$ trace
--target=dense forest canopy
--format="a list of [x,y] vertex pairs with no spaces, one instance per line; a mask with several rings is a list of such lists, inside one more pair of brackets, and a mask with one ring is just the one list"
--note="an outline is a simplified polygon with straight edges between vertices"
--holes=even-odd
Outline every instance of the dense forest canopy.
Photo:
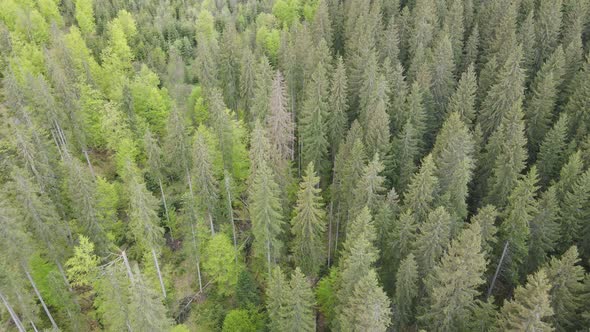
[[582,331],[590,327],[590,0],[0,0],[0,331],[280,331]]

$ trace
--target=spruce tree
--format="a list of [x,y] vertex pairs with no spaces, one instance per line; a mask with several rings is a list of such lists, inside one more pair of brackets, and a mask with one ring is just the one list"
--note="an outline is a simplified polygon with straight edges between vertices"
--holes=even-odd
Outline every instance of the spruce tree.
[[450,243],[453,226],[453,222],[448,212],[441,206],[429,213],[427,221],[419,225],[419,234],[416,239],[416,247],[414,252],[417,258],[418,263],[420,267],[420,272],[421,276],[426,276],[432,272],[439,259],[442,257]]
[[438,136],[432,152],[434,161],[436,165],[436,173],[439,180],[440,194],[443,200],[447,201],[446,206],[451,213],[460,219],[464,219],[467,215],[467,206],[468,186],[471,180],[474,167],[473,153],[474,151],[474,143],[471,134],[466,126],[462,121],[459,113],[452,113],[445,122]]
[[425,281],[428,297],[428,306],[427,313],[420,318],[435,330],[446,331],[462,330],[465,326],[475,305],[475,299],[479,293],[478,288],[485,283],[484,274],[486,267],[485,253],[481,249],[481,229],[479,224],[475,223],[462,231],[457,238],[453,240],[448,250]]
[[278,266],[272,269],[272,273],[269,277],[266,290],[266,307],[269,319],[269,329],[272,331],[284,331],[287,327],[287,315],[289,310],[288,303],[291,297],[290,287],[281,269]]
[[321,197],[321,191],[319,188],[319,178],[314,170],[313,162],[307,166],[304,175],[299,187],[295,209],[295,215],[291,221],[291,231],[294,237],[292,245],[292,250],[296,265],[301,268],[305,275],[316,276],[324,261],[325,256],[324,235],[326,224],[324,206]]
[[383,195],[385,188],[383,187],[384,177],[379,174],[385,169],[379,158],[379,154],[375,154],[373,158],[363,169],[363,173],[354,190],[355,194],[353,203],[349,214],[352,218],[366,206],[368,207],[372,214],[376,214],[379,206],[383,201]]
[[546,271],[542,269],[537,272],[529,276],[525,285],[517,287],[514,294],[514,299],[505,301],[500,313],[499,321],[500,329],[507,331],[552,331],[553,327],[549,320],[553,315],[553,311],[551,307],[550,294],[551,285],[547,277]]
[[326,72],[321,62],[316,68],[309,83],[306,87],[305,99],[302,111],[299,120],[299,138],[301,158],[301,164],[306,165],[313,161],[315,168],[321,176],[324,172],[326,168],[328,143],[327,138],[327,123],[328,107],[327,103],[328,91],[328,83],[326,79]]
[[562,113],[559,119],[547,133],[541,144],[539,151],[537,164],[539,169],[541,184],[547,185],[552,179],[556,179],[564,162],[567,145],[568,117],[566,113]]
[[136,266],[133,273],[133,281],[130,286],[129,291],[129,315],[128,328],[140,331],[160,331],[169,330],[172,325],[172,320],[166,316],[166,308],[163,303],[157,292],[152,289],[146,282],[142,274]]
[[529,140],[530,151],[533,152],[533,157],[539,149],[539,146],[549,130],[552,119],[558,96],[559,88],[563,80],[565,61],[565,56],[562,48],[558,48],[552,56],[545,62],[537,73],[531,84],[531,95],[526,104],[525,112],[525,116],[527,124],[527,136]]
[[394,311],[397,312],[395,321],[402,328],[407,328],[413,323],[415,314],[415,306],[418,293],[418,281],[419,283],[418,267],[414,255],[410,253],[402,260],[396,275],[396,285],[394,301]]
[[536,43],[537,54],[536,55],[536,63],[539,64],[547,58],[548,58],[558,45],[562,20],[562,0],[558,0],[556,1],[540,1],[537,9],[535,25]]
[[565,192],[560,210],[559,221],[560,234],[559,239],[561,248],[566,248],[570,243],[579,244],[582,253],[582,257],[590,257],[590,245],[584,239],[589,233],[590,227],[587,226],[587,221],[590,216],[590,170],[586,170],[575,182],[570,189]]
[[492,256],[494,248],[497,242],[497,238],[496,234],[497,232],[496,221],[498,217],[498,211],[493,205],[487,205],[477,210],[477,214],[475,214],[471,219],[471,224],[479,224],[481,232],[481,238],[482,242],[481,246],[482,250],[485,254],[488,259]]
[[472,127],[475,119],[475,100],[477,88],[477,82],[474,65],[470,64],[467,69],[462,75],[456,90],[450,97],[447,109],[447,114],[451,114],[457,112],[460,116],[463,122],[470,128]]
[[294,153],[295,149],[294,144],[295,139],[294,134],[295,126],[293,122],[293,117],[289,110],[285,83],[281,72],[277,71],[272,83],[272,88],[269,103],[269,113],[266,120],[269,135],[272,140],[277,156],[282,159],[289,160],[294,159]]
[[500,232],[501,244],[509,242],[510,258],[509,264],[506,270],[506,276],[509,282],[516,284],[520,278],[524,263],[528,255],[528,245],[530,238],[530,224],[534,217],[538,212],[538,203],[536,199],[538,189],[537,184],[538,181],[536,168],[534,166],[526,176],[519,180],[516,186],[508,198],[508,205],[504,213],[504,219],[500,226]]
[[368,331],[385,332],[391,323],[391,317],[390,300],[380,286],[377,279],[377,275],[374,269],[370,269],[367,274],[361,276],[355,286],[347,305],[343,310],[343,314],[340,318],[340,323],[341,331]]
[[335,70],[332,79],[329,100],[328,129],[328,134],[329,142],[333,157],[338,152],[338,148],[342,140],[344,139],[348,123],[348,107],[347,94],[348,90],[347,85],[346,69],[342,57],[338,57]]
[[217,202],[219,189],[217,181],[214,176],[213,172],[212,157],[203,132],[200,129],[195,135],[193,146],[193,165],[192,174],[193,188],[195,188],[195,196],[198,204],[207,217],[212,235],[215,233],[214,220],[215,210]]
[[524,80],[525,76],[523,71],[520,66],[522,55],[522,49],[519,47],[510,52],[506,62],[499,71],[497,81],[490,89],[482,103],[481,110],[478,117],[478,121],[481,125],[485,136],[488,137],[492,132],[498,128],[503,118],[507,117],[509,112],[521,106],[523,99]]
[[580,321],[579,314],[583,306],[582,297],[584,286],[582,282],[584,278],[584,268],[580,265],[580,260],[576,246],[572,246],[559,258],[553,257],[546,267],[547,275],[551,288],[549,292],[551,303],[554,313],[553,324],[557,330],[570,330],[580,328]]
[[424,222],[430,212],[434,207],[439,189],[439,182],[436,176],[436,167],[432,155],[430,154],[424,158],[420,169],[412,178],[404,198],[404,206],[414,212],[418,223]]
[[272,266],[276,264],[280,257],[283,244],[280,238],[284,223],[282,214],[282,210],[279,198],[279,187],[273,179],[274,175],[271,169],[267,166],[265,161],[262,161],[254,175],[251,190],[249,208],[252,224],[252,230],[254,237],[253,247],[255,256],[264,261],[270,275]]
[[391,245],[387,252],[390,253],[391,259],[388,263],[391,267],[392,271],[397,271],[403,259],[412,252],[416,244],[418,225],[416,222],[414,214],[409,210],[404,211],[394,223],[391,233],[389,235]]
[[290,296],[286,298],[285,323],[286,325],[284,331],[290,331],[294,332],[299,331],[305,331],[312,332],[316,330],[316,321],[313,308],[314,306],[314,295],[312,291],[311,286],[305,276],[298,267],[292,274],[289,284],[290,290]]
[[530,238],[528,252],[528,271],[534,271],[546,261],[550,253],[555,251],[559,234],[559,225],[557,222],[559,215],[559,206],[555,186],[552,186],[540,195],[538,207],[538,212],[530,222]]
[[435,105],[438,128],[443,121],[448,101],[455,89],[456,82],[454,77],[455,67],[452,43],[447,33],[443,30],[442,35],[438,37],[433,48],[434,57],[431,70],[432,74],[432,85],[431,87]]

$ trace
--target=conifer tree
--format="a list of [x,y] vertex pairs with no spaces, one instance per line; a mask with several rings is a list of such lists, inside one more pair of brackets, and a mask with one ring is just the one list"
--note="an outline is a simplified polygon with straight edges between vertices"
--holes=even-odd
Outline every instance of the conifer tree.
[[519,47],[510,52],[506,62],[499,71],[497,81],[490,89],[482,103],[481,110],[478,117],[478,121],[481,125],[485,136],[489,136],[500,124],[503,118],[507,117],[509,112],[521,106],[523,99],[524,80],[525,76],[520,64],[522,57],[522,49]]
[[129,292],[130,296],[129,301],[129,315],[128,328],[140,331],[160,331],[169,330],[172,325],[171,319],[166,316],[166,308],[163,303],[157,292],[155,291],[146,283],[145,278],[136,266],[133,273],[133,281],[130,286]]
[[537,46],[536,63],[539,64],[551,55],[559,43],[559,38],[562,21],[562,0],[555,1],[539,1],[536,15],[535,28]]
[[562,48],[560,47],[554,53],[541,67],[537,73],[531,85],[532,94],[527,103],[525,116],[527,124],[527,136],[529,140],[530,151],[536,154],[539,145],[549,130],[558,96],[558,90],[563,80],[565,61],[565,56]]
[[313,162],[307,166],[304,174],[297,197],[297,204],[295,208],[295,215],[291,221],[291,231],[294,237],[292,245],[292,250],[294,254],[296,265],[301,268],[306,275],[315,276],[317,275],[325,257],[324,241],[325,223],[325,214],[321,197],[321,191],[319,188],[319,178],[314,170]]
[[435,105],[437,122],[439,127],[444,117],[448,101],[455,89],[456,82],[454,77],[455,67],[452,43],[447,32],[443,30],[442,35],[438,37],[433,48],[434,57],[431,70],[432,74],[432,85],[431,87]]
[[579,313],[582,306],[582,302],[584,271],[583,267],[579,265],[580,260],[576,246],[572,246],[559,258],[553,257],[546,268],[548,279],[551,285],[549,293],[552,307],[554,312],[553,324],[557,330],[567,330],[579,328],[580,324]]
[[385,189],[383,186],[384,178],[379,174],[383,171],[384,167],[379,159],[379,155],[375,154],[372,160],[363,169],[363,173],[354,190],[355,194],[353,203],[349,214],[351,217],[355,217],[357,213],[361,211],[363,207],[367,206],[373,215],[375,214],[383,200],[383,193]]
[[574,78],[571,83],[571,94],[565,106],[565,110],[569,115],[572,127],[570,129],[570,134],[576,138],[581,138],[589,132],[590,124],[590,120],[587,115],[582,110],[587,109],[590,92],[590,59],[587,59],[582,68],[582,70],[576,73]]
[[269,327],[271,331],[284,331],[287,327],[287,312],[291,309],[287,306],[291,297],[290,287],[281,269],[278,266],[272,269],[272,273],[269,277],[266,294],[266,307],[269,318]]
[[571,191],[575,184],[579,179],[583,172],[583,162],[581,158],[581,151],[579,150],[570,155],[566,164],[561,168],[559,176],[559,180],[556,185],[557,196],[560,201],[560,206],[562,206],[563,202],[568,191]]
[[269,110],[270,103],[269,102],[272,92],[272,70],[268,58],[262,56],[259,62],[253,66],[255,71],[254,85],[251,96],[252,97],[250,113],[252,121],[257,120],[264,123]]
[[402,260],[411,253],[417,243],[416,241],[418,226],[414,214],[409,210],[405,210],[394,223],[393,228],[389,236],[390,240],[391,246],[388,250],[391,254],[391,267],[395,272],[399,267]]
[[474,167],[473,153],[474,149],[474,143],[471,135],[467,127],[462,121],[459,113],[452,113],[444,123],[438,135],[432,152],[434,161],[436,165],[436,173],[439,180],[440,194],[443,200],[448,201],[447,206],[449,211],[460,219],[464,219],[467,215],[467,206],[466,199],[468,195],[468,185],[471,180]]
[[538,157],[538,166],[540,175],[541,183],[547,185],[551,179],[556,179],[564,162],[567,145],[568,118],[567,113],[562,113],[560,117],[551,130],[548,131],[540,147]]
[[305,276],[300,270],[299,268],[296,268],[292,275],[289,283],[290,291],[290,295],[286,300],[285,315],[286,313],[285,321],[286,325],[284,331],[307,331],[312,332],[316,330],[316,322],[313,309],[314,305],[314,295],[310,285]]
[[383,75],[380,75],[377,80],[375,89],[377,96],[370,104],[369,108],[367,111],[367,119],[365,128],[365,143],[369,155],[380,153],[381,155],[385,155],[389,146],[390,136],[390,118],[387,112],[389,97],[389,89]]
[[460,116],[463,122],[470,128],[472,127],[475,119],[475,100],[477,88],[477,82],[474,65],[470,64],[462,75],[455,92],[451,95],[447,109],[447,113],[451,114],[456,111]]
[[453,240],[447,252],[442,258],[425,282],[428,295],[428,306],[427,313],[421,317],[431,327],[436,330],[446,331],[459,330],[463,329],[475,304],[475,299],[479,292],[477,288],[486,282],[483,277],[486,267],[485,255],[481,248],[481,227],[476,223],[471,225],[460,233],[457,239]]
[[500,233],[501,243],[508,242],[510,251],[510,260],[506,275],[509,281],[515,283],[519,280],[519,276],[528,253],[528,243],[530,239],[530,224],[534,217],[538,212],[538,203],[536,200],[537,183],[538,181],[536,168],[534,166],[526,176],[519,180],[516,186],[508,198],[508,205],[504,213],[505,217],[500,226]]
[[266,120],[269,134],[273,141],[274,148],[279,158],[287,160],[294,160],[294,129],[295,127],[292,114],[289,111],[285,83],[281,73],[278,70],[272,82],[272,89],[270,99],[269,114]]
[[415,253],[420,269],[421,276],[425,276],[431,273],[439,259],[441,258],[450,243],[453,226],[453,222],[448,212],[443,207],[439,207],[428,214],[428,218],[425,222],[419,225],[419,235],[417,235]]
[[497,241],[496,232],[497,234],[497,227],[495,226],[496,220],[498,216],[498,211],[493,205],[487,205],[477,210],[477,214],[475,214],[471,219],[471,224],[479,224],[481,232],[481,238],[482,242],[481,247],[487,258],[491,257],[493,253],[493,249]]
[[526,138],[524,135],[524,124],[522,118],[522,112],[519,105],[511,109],[489,141],[487,146],[488,160],[493,166],[491,177],[488,179],[489,186],[487,198],[487,202],[501,208],[505,206],[508,195],[516,185],[521,172],[524,168],[527,157],[526,147]]
[[546,271],[542,269],[528,277],[526,285],[517,287],[514,294],[514,299],[505,301],[500,313],[499,324],[501,329],[505,331],[549,331],[553,330],[552,324],[547,321],[553,316],[549,294],[551,287],[550,283],[547,277]]
[[559,206],[556,194],[556,190],[555,186],[551,186],[539,197],[538,212],[530,222],[530,238],[528,251],[529,257],[527,258],[529,267],[528,271],[534,271],[546,261],[550,253],[555,251],[559,233],[559,225],[556,220],[559,216]]
[[254,237],[254,241],[253,246],[256,256],[265,262],[270,276],[272,266],[279,260],[283,244],[280,238],[282,233],[283,223],[282,209],[279,199],[279,189],[273,178],[274,176],[272,170],[267,166],[265,161],[262,161],[254,175],[251,189],[249,209],[252,222],[252,229]]
[[394,301],[394,311],[397,312],[396,319],[396,323],[402,328],[408,327],[414,322],[416,300],[418,295],[418,280],[419,282],[418,267],[414,256],[411,252],[402,260],[396,275],[396,287]]
[[312,162],[320,174],[323,174],[326,166],[328,145],[327,136],[327,123],[328,107],[327,103],[328,91],[328,83],[326,79],[326,72],[321,62],[316,68],[309,83],[306,88],[305,99],[299,122],[299,130],[301,158],[301,164],[306,165]]
[[582,257],[590,257],[590,245],[587,244],[588,241],[581,241],[588,233],[589,228],[586,222],[590,215],[590,170],[586,170],[575,182],[569,190],[565,191],[561,208],[559,221],[560,225],[560,233],[559,237],[561,249],[572,243],[578,243],[582,253]]
[[344,139],[348,122],[348,107],[347,94],[348,90],[346,72],[344,62],[341,56],[336,60],[336,67],[332,79],[329,100],[328,129],[328,134],[329,142],[333,156],[335,156],[338,150],[340,143]]
[[195,196],[198,203],[201,208],[206,215],[209,223],[211,234],[215,235],[214,218],[215,210],[217,202],[219,189],[217,181],[214,176],[213,171],[212,158],[202,129],[199,129],[195,135],[193,146],[193,165],[192,174],[193,188],[195,188]]
[[348,301],[347,305],[343,310],[343,314],[340,318],[341,331],[386,331],[391,323],[391,317],[390,300],[380,286],[379,286],[376,273],[374,269],[370,269],[366,275],[361,276],[355,286],[351,297]]
[[472,29],[465,42],[465,53],[463,56],[463,64],[462,68],[468,68],[469,65],[474,64],[478,62],[479,49],[480,45],[480,41],[479,28],[478,23],[475,23]]
[[436,167],[432,155],[430,154],[424,158],[420,169],[412,178],[404,198],[404,204],[406,208],[410,209],[415,213],[417,222],[421,223],[425,221],[428,215],[433,208],[439,191],[439,182],[436,176]]

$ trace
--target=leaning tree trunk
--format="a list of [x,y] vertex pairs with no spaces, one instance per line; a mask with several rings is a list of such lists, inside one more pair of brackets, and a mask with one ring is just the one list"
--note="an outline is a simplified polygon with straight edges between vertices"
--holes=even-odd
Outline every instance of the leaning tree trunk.
[[160,284],[162,290],[163,296],[165,299],[167,296],[166,291],[163,280],[160,268],[159,267],[159,266],[156,253],[154,248],[151,249],[153,250],[151,250],[158,276]]
[[22,324],[18,316],[5,298],[1,292],[0,294],[0,298],[4,304],[11,317],[15,324],[19,332],[26,332],[26,330]]
[[199,289],[201,293],[203,289],[202,283],[202,279],[200,269],[200,260],[198,250],[194,225],[191,222],[191,228],[193,240],[193,243],[196,259],[197,273],[198,275]]
[[26,269],[25,271],[26,275],[34,290],[45,312],[51,323],[54,330],[58,330],[58,327],[51,314],[43,299],[34,282],[30,274]]

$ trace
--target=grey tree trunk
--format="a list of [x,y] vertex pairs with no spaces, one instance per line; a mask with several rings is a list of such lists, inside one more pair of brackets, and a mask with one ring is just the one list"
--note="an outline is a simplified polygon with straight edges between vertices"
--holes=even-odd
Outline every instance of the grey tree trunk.
[[166,291],[161,273],[161,271],[159,267],[159,263],[158,262],[156,253],[154,248],[151,249],[154,261],[158,276],[160,284],[162,290],[163,296],[165,299],[167,296]]
[[125,251],[123,251],[122,254],[121,253],[127,272],[128,276],[132,284],[134,284],[134,279],[133,275],[128,259]]
[[10,305],[7,300],[3,295],[4,294],[0,293],[0,299],[1,299],[15,324],[19,332],[26,332],[26,330],[22,324],[18,316]]
[[91,173],[94,179],[96,177],[91,163],[89,158],[87,150],[86,149],[83,151],[88,165]]
[[37,296],[40,301],[45,312],[51,323],[54,330],[58,330],[58,327],[51,314],[35,284],[30,274],[26,269],[25,271],[26,275],[34,290]]
[[162,178],[158,177],[158,180],[161,193],[163,203],[165,211],[165,213],[168,223],[170,223],[170,221],[168,209],[166,200],[162,184],[161,179]]
[[235,262],[237,266],[238,260],[238,254],[237,241],[235,223],[233,212],[231,195],[229,177],[226,170],[226,172],[224,181],[225,183],[225,187],[227,192],[228,202],[228,211],[229,213],[232,226],[233,241],[234,245],[235,257]]
[[486,296],[486,300],[491,294],[493,289],[500,270],[504,259],[508,249],[509,243],[507,240],[504,246],[502,254],[499,262],[492,280]]
[[196,258],[197,270],[199,286],[200,293],[203,289],[202,283],[202,279],[200,269],[200,261],[196,239],[195,229],[193,224],[191,224],[191,228],[193,239],[193,244]]
[[210,227],[212,236],[216,234],[215,233],[213,221],[212,215],[210,211],[208,213],[208,218],[210,223]]
[[31,320],[30,322],[35,332],[39,332],[34,322]]

